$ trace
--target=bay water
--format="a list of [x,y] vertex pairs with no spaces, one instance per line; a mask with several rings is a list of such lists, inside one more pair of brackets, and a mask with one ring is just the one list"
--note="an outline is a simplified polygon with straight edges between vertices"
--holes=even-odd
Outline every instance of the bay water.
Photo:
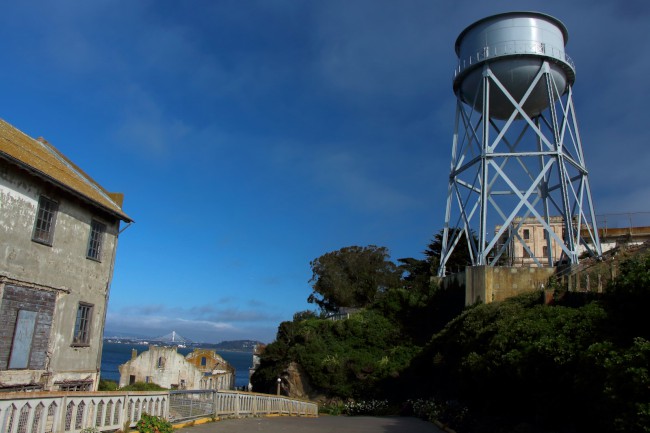
[[[101,379],[111,380],[119,383],[120,376],[118,367],[131,359],[131,355],[132,349],[136,349],[139,354],[149,349],[147,345],[113,343],[104,341],[103,347],[101,365]],[[226,351],[221,351],[217,350],[217,353],[235,368],[235,385],[238,389],[249,384],[249,369],[252,364],[252,353],[248,352]],[[193,351],[193,348],[184,348],[178,347],[178,353],[184,356]]]

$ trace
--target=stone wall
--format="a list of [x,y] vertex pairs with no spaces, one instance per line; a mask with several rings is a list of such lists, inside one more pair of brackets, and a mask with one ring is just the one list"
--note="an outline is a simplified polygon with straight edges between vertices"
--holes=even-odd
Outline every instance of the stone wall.
[[489,303],[496,301],[501,301],[513,296],[541,289],[548,285],[548,281],[555,273],[555,268],[547,267],[507,267],[485,266],[467,266],[464,272],[447,276],[440,280],[440,284],[445,288],[456,287],[460,290],[465,290],[465,302],[467,306],[477,302]]

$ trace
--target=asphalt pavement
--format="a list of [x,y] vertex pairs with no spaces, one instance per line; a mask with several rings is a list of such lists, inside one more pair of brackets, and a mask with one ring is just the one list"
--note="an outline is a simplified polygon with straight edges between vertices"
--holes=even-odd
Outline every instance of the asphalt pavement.
[[282,416],[278,417],[272,417],[229,419],[183,428],[179,433],[251,433],[255,432],[274,433],[445,433],[433,424],[416,418],[402,417],[365,417],[333,416],[321,416],[317,418],[310,418]]

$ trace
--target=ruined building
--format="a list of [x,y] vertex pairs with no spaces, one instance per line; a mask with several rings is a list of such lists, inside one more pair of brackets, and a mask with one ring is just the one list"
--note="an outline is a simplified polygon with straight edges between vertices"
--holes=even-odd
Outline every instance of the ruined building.
[[99,376],[105,315],[121,222],[130,223],[131,219],[122,210],[123,195],[108,192],[44,139],[33,139],[0,119],[0,390],[96,390]]
[[213,350],[203,349],[196,349],[185,357],[177,352],[177,347],[150,346],[148,350],[139,355],[133,350],[131,360],[119,366],[120,376],[120,387],[138,382],[153,383],[168,389],[186,389],[190,390],[205,389],[212,389],[229,390],[234,389],[235,377],[235,369]]

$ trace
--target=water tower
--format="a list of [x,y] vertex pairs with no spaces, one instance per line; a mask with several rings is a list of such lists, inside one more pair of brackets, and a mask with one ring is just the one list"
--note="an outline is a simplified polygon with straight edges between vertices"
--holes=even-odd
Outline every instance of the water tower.
[[[454,75],[453,88],[457,98],[455,122],[439,276],[445,275],[447,262],[459,241],[467,242],[474,266],[513,265],[518,259],[533,266],[551,266],[559,261],[576,265],[582,250],[600,257],[601,252],[588,178],[574,107],[572,88],[576,76],[574,64],[564,51],[568,36],[566,27],[556,18],[538,12],[508,12],[484,18],[470,25],[458,36],[455,47],[459,62]],[[533,240],[525,227],[536,227]],[[543,244],[543,248],[533,248],[533,241]]]

